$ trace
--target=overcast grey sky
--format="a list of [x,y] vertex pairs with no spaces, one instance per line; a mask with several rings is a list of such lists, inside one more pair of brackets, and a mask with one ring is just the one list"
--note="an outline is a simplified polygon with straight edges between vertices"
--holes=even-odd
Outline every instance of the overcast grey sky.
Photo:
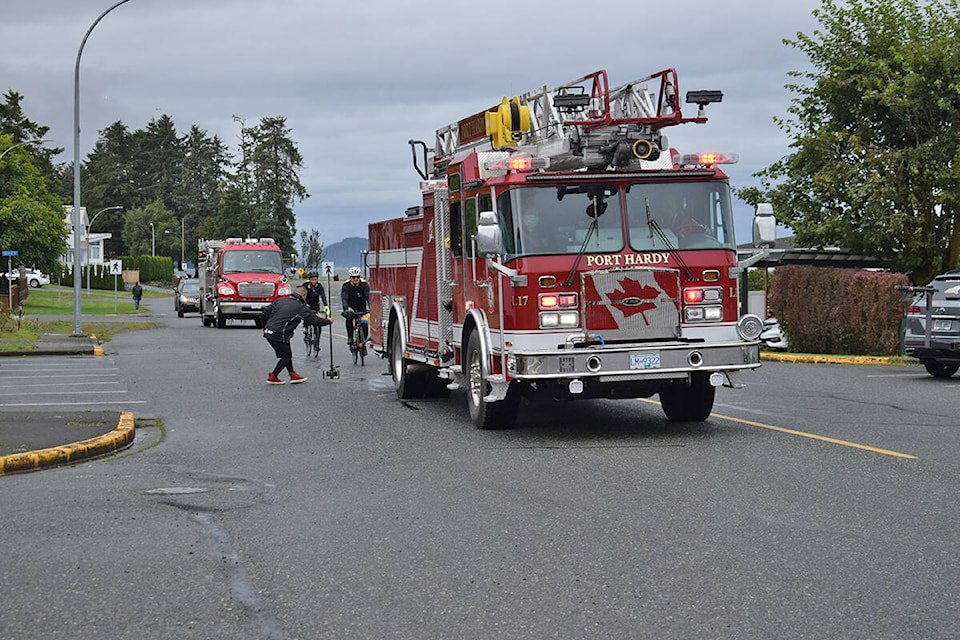
[[[671,145],[682,152],[714,150],[739,152],[740,164],[726,167],[736,188],[757,183],[750,175],[788,153],[788,138],[772,121],[789,107],[788,72],[807,68],[807,58],[781,41],[817,28],[812,13],[820,0],[752,0],[653,2],[646,0],[608,0],[602,2],[486,0],[477,3],[404,0],[325,1],[321,0],[130,0],[107,15],[93,31],[83,50],[80,75],[81,157],[85,159],[103,129],[119,119],[133,131],[162,114],[170,114],[182,135],[194,123],[236,150],[239,131],[234,114],[254,125],[261,117],[284,116],[305,161],[300,177],[311,197],[295,206],[298,230],[318,229],[328,245],[349,236],[366,236],[367,222],[395,217],[420,200],[408,139],[421,139],[432,145],[436,129],[542,84],[556,85],[605,68],[614,87],[672,66],[679,72],[680,90],[721,89],[724,102],[707,107],[707,125],[686,125],[667,131]],[[73,159],[73,73],[78,48],[87,29],[114,0],[3,0],[0,10],[0,92],[18,91],[27,117],[50,128],[51,146],[64,147],[63,162]],[[751,210],[738,202],[738,241],[749,241]]]

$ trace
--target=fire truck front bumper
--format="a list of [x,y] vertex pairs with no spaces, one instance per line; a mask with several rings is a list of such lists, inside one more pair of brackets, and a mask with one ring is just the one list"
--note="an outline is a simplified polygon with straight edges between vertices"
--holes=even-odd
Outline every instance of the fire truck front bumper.
[[735,371],[754,369],[760,366],[759,342],[711,343],[667,343],[644,345],[619,345],[566,349],[544,352],[517,352],[508,354],[507,367],[509,376],[515,379],[532,381],[556,379],[560,380],[577,378],[599,383],[610,383],[687,377],[694,372],[718,372],[728,374]]
[[227,317],[250,317],[259,316],[263,308],[271,302],[267,301],[225,301],[221,300],[219,305],[219,309],[221,314]]

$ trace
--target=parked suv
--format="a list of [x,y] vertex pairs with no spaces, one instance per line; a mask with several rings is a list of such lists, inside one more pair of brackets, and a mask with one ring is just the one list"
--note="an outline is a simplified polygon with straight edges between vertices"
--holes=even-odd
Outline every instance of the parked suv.
[[[42,286],[50,284],[50,278],[38,270],[30,268],[23,270],[28,284],[31,288],[38,288]],[[20,274],[19,270],[15,270],[3,275],[10,280],[15,280],[19,278]]]
[[904,351],[906,355],[919,359],[931,375],[942,378],[949,378],[960,369],[960,270],[954,270],[938,276],[926,287],[904,287],[906,291],[917,294],[907,312],[904,339]]

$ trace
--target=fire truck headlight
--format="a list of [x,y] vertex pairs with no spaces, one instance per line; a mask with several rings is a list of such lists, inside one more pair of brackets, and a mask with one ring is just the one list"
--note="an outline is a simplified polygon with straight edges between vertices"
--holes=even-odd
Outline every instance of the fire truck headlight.
[[539,322],[540,328],[554,328],[559,326],[559,314],[554,312],[541,312],[539,315]]
[[235,295],[235,291],[233,287],[229,284],[221,283],[217,287],[218,295],[223,296],[230,296]]
[[563,312],[541,312],[539,315],[539,324],[540,328],[557,328],[562,327],[567,328],[579,326],[579,313],[576,311],[565,311]]
[[684,309],[684,319],[688,322],[717,321],[721,320],[723,316],[723,310],[721,306],[701,306],[697,307],[688,307]]
[[289,283],[282,283],[277,290],[277,296],[289,296],[291,293],[291,287]]

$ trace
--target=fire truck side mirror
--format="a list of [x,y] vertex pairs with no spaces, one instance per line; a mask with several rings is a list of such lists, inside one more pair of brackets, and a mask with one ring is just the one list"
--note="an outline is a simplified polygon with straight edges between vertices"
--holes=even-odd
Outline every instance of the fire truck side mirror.
[[502,235],[495,213],[491,211],[484,211],[479,213],[477,233],[476,238],[478,252],[484,255],[492,255],[501,254],[503,250]]
[[757,206],[753,222],[753,244],[756,246],[772,245],[775,241],[776,235],[776,220],[773,211],[772,203],[760,203]]

